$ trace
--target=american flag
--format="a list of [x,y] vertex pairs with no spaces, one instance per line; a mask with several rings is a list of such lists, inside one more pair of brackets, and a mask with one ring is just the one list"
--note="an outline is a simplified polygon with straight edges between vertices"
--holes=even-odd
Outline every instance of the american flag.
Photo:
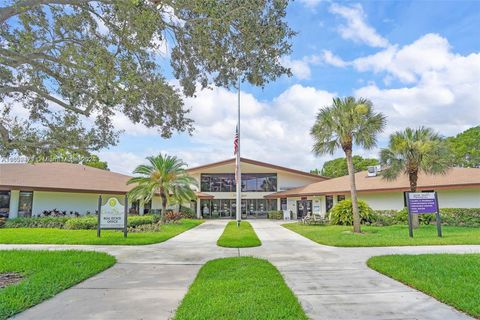
[[234,155],[236,155],[238,151],[238,137],[239,139],[238,131],[238,127],[237,125],[236,130],[234,138]]

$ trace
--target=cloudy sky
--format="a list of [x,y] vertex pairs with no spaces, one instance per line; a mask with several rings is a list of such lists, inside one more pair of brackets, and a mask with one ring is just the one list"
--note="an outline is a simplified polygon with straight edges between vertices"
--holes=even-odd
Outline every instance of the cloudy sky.
[[[408,126],[431,126],[444,135],[453,135],[480,123],[480,1],[395,1],[341,2],[310,0],[299,0],[290,5],[287,18],[291,26],[299,34],[293,41],[293,53],[281,60],[292,69],[293,77],[284,77],[262,89],[244,85],[241,92],[242,110],[242,156],[307,171],[313,168],[320,168],[323,162],[335,156],[315,157],[311,152],[312,140],[308,133],[319,109],[331,103],[332,97],[352,95],[371,99],[376,110],[383,112],[388,118],[387,128],[380,137],[379,148],[385,145],[389,134]],[[223,88],[200,91],[196,98],[186,99],[186,106],[191,109],[191,117],[196,122],[194,135],[176,134],[170,140],[161,139],[155,130],[132,124],[125,118],[118,116],[115,121],[117,129],[125,130],[118,146],[99,152],[100,157],[108,162],[111,170],[129,173],[149,155],[161,153],[175,154],[192,166],[233,157],[233,138],[236,120],[236,93]],[[365,151],[357,148],[355,154],[376,157],[378,149]]]

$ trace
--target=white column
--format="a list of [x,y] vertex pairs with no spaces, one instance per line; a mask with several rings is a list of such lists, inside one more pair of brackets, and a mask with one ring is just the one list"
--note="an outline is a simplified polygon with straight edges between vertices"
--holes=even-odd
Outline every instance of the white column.
[[144,202],[142,199],[139,203],[139,209],[138,207],[139,213],[139,215],[143,215],[144,213]]
[[200,199],[197,199],[196,202],[196,206],[197,210],[196,211],[197,217],[199,220],[201,216],[201,212]]
[[9,218],[14,218],[18,217],[19,201],[19,195],[20,191],[18,190],[11,190],[10,193],[10,199],[9,214]]

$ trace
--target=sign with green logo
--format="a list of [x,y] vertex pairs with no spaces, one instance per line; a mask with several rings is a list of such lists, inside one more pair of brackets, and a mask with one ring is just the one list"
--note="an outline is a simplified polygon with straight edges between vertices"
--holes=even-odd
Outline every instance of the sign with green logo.
[[122,205],[119,200],[115,197],[110,197],[103,206],[102,203],[102,198],[103,197],[99,196],[99,207],[98,226],[97,235],[100,236],[100,229],[120,229],[124,230],[124,234],[126,238],[127,232],[127,208],[128,200],[125,195],[125,205]]

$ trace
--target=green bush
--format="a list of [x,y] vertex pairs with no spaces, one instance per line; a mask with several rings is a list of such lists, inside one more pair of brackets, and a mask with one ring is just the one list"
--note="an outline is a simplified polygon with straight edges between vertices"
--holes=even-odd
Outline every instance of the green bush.
[[[408,224],[408,213],[407,208],[403,208],[402,210],[398,210],[395,218],[398,224]],[[419,215],[419,220],[420,224],[424,224],[427,225],[431,223],[433,221],[435,221],[435,215],[433,214],[421,214],[423,215]]]
[[182,218],[187,219],[196,219],[195,211],[191,208],[183,206],[180,206],[180,213],[182,217]]
[[455,226],[480,227],[480,208],[441,208],[440,212],[442,224],[446,225]]
[[281,211],[271,211],[267,212],[267,217],[268,219],[281,220],[283,219],[283,212]]
[[17,217],[19,218],[7,219],[4,224],[2,228],[63,228],[65,223],[72,218],[68,217]]
[[374,209],[372,218],[371,225],[380,226],[387,226],[394,225],[398,223],[396,219],[397,214],[397,210],[375,210]]
[[69,219],[65,222],[64,229],[73,230],[82,230],[97,229],[98,221],[98,216],[82,216],[84,217],[72,218]]
[[[353,216],[352,203],[350,199],[349,199],[338,202],[330,211],[329,216],[330,224],[337,225],[353,225]],[[372,209],[368,206],[366,202],[362,200],[358,200],[359,212],[362,224],[369,224],[373,221],[374,213]]]

